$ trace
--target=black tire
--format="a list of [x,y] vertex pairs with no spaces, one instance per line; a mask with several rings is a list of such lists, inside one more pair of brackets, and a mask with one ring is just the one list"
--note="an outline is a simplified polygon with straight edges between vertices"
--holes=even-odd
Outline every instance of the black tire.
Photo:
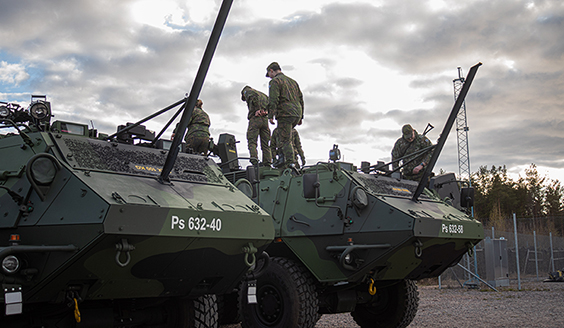
[[238,301],[239,301],[238,291],[236,291],[231,293],[217,296],[218,304],[219,325],[235,324],[239,323],[241,320]]
[[358,304],[355,309],[351,314],[356,323],[363,328],[405,328],[411,323],[415,316],[418,308],[419,300],[419,295],[417,287],[413,281],[405,279],[396,284],[378,289],[374,301],[367,304]]
[[242,328],[309,328],[314,327],[318,317],[318,299],[312,276],[305,268],[291,260],[283,258],[273,257],[264,273],[258,278],[256,292],[257,304],[248,304],[246,286],[241,287],[239,303],[241,307],[242,321]]
[[181,300],[178,303],[178,314],[177,321],[172,327],[187,328],[218,328],[218,314],[217,299],[215,295],[205,295],[195,299]]

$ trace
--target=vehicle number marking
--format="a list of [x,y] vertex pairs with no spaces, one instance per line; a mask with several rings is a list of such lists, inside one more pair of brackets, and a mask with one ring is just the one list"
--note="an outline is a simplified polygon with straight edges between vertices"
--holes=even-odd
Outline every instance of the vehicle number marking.
[[179,229],[180,230],[184,230],[186,227],[189,230],[205,231],[205,230],[209,229],[213,231],[221,231],[222,227],[222,222],[220,218],[213,218],[209,223],[206,218],[202,217],[191,217],[186,220],[177,216],[171,216],[171,230]]
[[464,233],[464,227],[463,225],[449,224],[442,224],[442,232],[445,233],[449,233],[460,234]]

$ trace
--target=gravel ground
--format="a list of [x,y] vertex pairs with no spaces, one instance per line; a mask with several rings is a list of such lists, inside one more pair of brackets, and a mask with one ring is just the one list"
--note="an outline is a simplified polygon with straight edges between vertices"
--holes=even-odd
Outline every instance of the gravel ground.
[[[438,328],[443,327],[473,328],[478,327],[534,327],[545,328],[564,327],[564,283],[547,283],[530,281],[522,282],[519,291],[517,281],[511,281],[510,287],[497,288],[499,292],[484,288],[480,290],[463,288],[459,287],[438,289],[438,286],[418,286],[420,299],[417,315],[409,327],[411,328],[424,327]],[[326,327],[350,328],[359,327],[349,314],[335,314],[331,315],[323,315],[315,327],[317,328]],[[239,328],[241,325],[230,325],[223,328]]]

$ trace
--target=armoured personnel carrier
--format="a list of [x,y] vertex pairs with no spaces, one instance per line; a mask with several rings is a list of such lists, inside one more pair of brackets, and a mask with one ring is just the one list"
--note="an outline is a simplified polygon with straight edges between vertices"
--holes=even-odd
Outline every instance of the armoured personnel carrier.
[[46,325],[61,321],[69,321],[68,326],[80,321],[80,326],[98,327],[116,322],[123,326],[155,323],[194,326],[194,320],[218,320],[208,317],[216,310],[214,294],[222,294],[236,286],[255,261],[255,253],[273,240],[273,225],[270,215],[261,209],[225,178],[213,160],[207,157],[182,153],[178,154],[168,181],[160,181],[159,176],[169,152],[161,147],[146,147],[147,141],[155,139],[153,133],[138,125],[108,141],[86,125],[61,121],[51,122],[50,103],[45,99],[32,102],[28,109],[14,104],[3,104],[0,108],[0,203],[0,256],[4,314],[0,318],[0,327]]
[[421,183],[394,177],[383,163],[372,166],[368,165],[359,170],[350,163],[339,162],[339,151],[336,145],[330,152],[330,161],[298,169],[282,170],[250,167],[245,171],[226,173],[243,190],[274,218],[275,240],[266,250],[271,257],[270,263],[262,275],[240,290],[240,303],[243,327],[313,327],[321,314],[348,312],[361,327],[407,327],[414,317],[418,307],[418,292],[414,280],[438,276],[455,263],[485,237],[482,224],[465,213],[464,208],[472,205],[472,189],[464,188],[460,194],[458,183],[451,175],[434,177],[429,188],[425,186],[479,65],[471,69],[462,91],[453,108],[434,151]]
[[207,157],[182,153],[178,154],[168,181],[159,181],[159,175],[169,152],[161,147],[143,147],[146,142],[135,144],[133,140],[153,140],[155,135],[139,124],[109,141],[98,139],[97,133],[84,124],[58,121],[51,123],[50,103],[39,99],[25,109],[14,104],[4,104],[0,108],[2,130],[7,131],[0,141],[0,257],[5,313],[0,319],[0,327],[12,322],[37,323],[39,319],[81,321],[80,326],[96,327],[113,322],[128,322],[124,326],[153,323],[170,323],[183,316],[185,323],[196,319],[193,311],[208,316],[216,300],[210,294],[221,294],[232,289],[254,263],[257,249],[263,249],[273,238],[273,225],[270,216],[230,183],[223,175],[213,160]]
[[185,131],[232,1],[224,1],[189,96],[139,122],[122,126],[111,136],[99,134],[85,124],[61,121],[52,122],[51,105],[44,96],[33,96],[29,108],[12,103],[0,103],[0,280],[2,284],[0,327],[216,327],[218,318],[216,296],[232,290],[255,263],[257,256],[275,237],[271,216],[261,209],[225,178],[215,162],[207,157],[180,152],[182,132],[170,142],[159,139],[172,119],[157,136],[140,124],[181,104],[175,118],[183,112],[178,131]]

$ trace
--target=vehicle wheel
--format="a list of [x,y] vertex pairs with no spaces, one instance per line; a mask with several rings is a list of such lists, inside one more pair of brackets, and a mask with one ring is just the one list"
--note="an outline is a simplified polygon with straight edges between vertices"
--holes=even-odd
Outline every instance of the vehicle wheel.
[[309,328],[314,327],[318,317],[318,299],[312,277],[306,269],[293,261],[284,258],[274,257],[264,273],[258,278],[256,292],[257,304],[248,304],[247,295],[247,288],[240,288],[240,301],[242,317],[242,327],[249,328],[264,328],[268,327],[281,328],[291,327],[296,328]]
[[172,326],[183,328],[218,328],[218,316],[217,299],[215,295],[205,295],[195,299],[181,300],[178,303],[179,308],[177,322]]
[[358,304],[355,309],[351,314],[356,323],[363,328],[405,328],[411,323],[415,316],[418,308],[419,298],[417,287],[413,281],[405,279],[394,285],[377,289],[377,293],[373,301],[367,304]]
[[231,293],[217,296],[218,304],[219,325],[235,324],[239,323],[241,320],[239,313],[238,298],[238,291],[236,291]]

